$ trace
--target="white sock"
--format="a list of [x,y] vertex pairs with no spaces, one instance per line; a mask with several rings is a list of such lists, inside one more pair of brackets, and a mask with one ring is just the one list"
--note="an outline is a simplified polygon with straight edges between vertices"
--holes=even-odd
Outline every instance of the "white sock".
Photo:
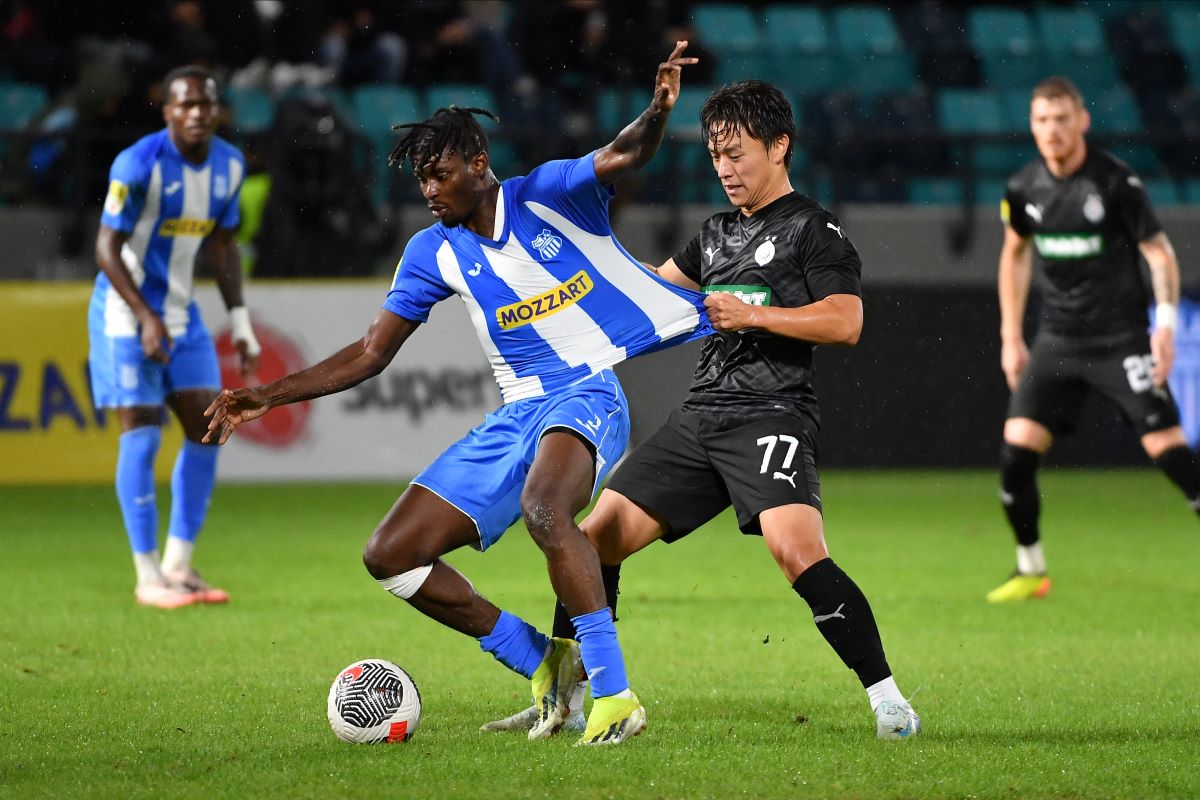
[[1044,575],[1047,571],[1045,559],[1041,544],[1038,542],[1031,545],[1017,545],[1017,572],[1023,575]]
[[159,564],[158,550],[154,550],[147,553],[132,553],[137,577],[137,585],[161,583],[165,582]]
[[890,701],[902,704],[906,700],[898,688],[893,676],[888,677],[866,688],[870,705],[873,712],[883,701]]
[[168,535],[161,567],[163,573],[172,573],[185,570],[190,567],[195,542],[188,541],[179,537]]

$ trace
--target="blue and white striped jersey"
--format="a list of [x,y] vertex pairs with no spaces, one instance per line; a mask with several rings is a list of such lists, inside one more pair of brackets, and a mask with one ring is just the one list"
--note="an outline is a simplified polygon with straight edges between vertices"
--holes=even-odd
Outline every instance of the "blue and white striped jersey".
[[[207,161],[195,165],[182,157],[165,129],[142,138],[117,156],[110,171],[110,182],[101,221],[103,225],[130,234],[120,255],[150,309],[161,315],[170,334],[175,338],[185,331],[194,308],[192,301],[194,261],[203,239],[216,228],[236,228],[239,222],[238,199],[244,173],[244,158],[234,146],[216,136],[211,141]],[[97,276],[93,302],[103,301],[105,334],[112,336],[137,336],[137,325],[129,307],[113,288],[103,271]]]
[[614,238],[607,213],[611,191],[597,179],[591,154],[580,159],[548,162],[526,175],[503,181],[497,203],[494,240],[481,237],[463,226],[447,227],[439,222],[415,235],[406,246],[384,308],[406,319],[425,322],[433,305],[455,293],[464,300],[505,402],[539,396],[576,382],[637,354],[708,335],[712,330],[703,309],[703,294],[674,286],[642,267]]

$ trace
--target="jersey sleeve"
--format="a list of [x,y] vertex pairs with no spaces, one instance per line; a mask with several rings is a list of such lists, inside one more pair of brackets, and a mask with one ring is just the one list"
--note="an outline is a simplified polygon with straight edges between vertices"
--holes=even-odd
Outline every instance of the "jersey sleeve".
[[594,165],[594,152],[577,159],[551,161],[534,168],[526,177],[522,191],[524,200],[533,200],[555,208],[584,229],[596,234],[607,234],[611,232],[608,210],[608,203],[613,195],[612,189],[598,181]]
[[1136,242],[1143,242],[1161,232],[1163,228],[1152,208],[1146,189],[1138,176],[1131,172],[1122,176],[1116,190],[1119,207],[1119,212],[1122,223],[1129,234]]
[[423,231],[412,238],[406,247],[396,270],[391,288],[382,307],[405,319],[423,323],[428,320],[429,312],[435,304],[454,293],[441,277],[436,258],[436,238]]
[[[236,229],[240,223],[240,194],[244,178],[245,171],[244,160],[239,152],[231,158],[231,184],[228,199],[217,222],[217,227],[225,229]],[[232,179],[236,173],[237,181]]]
[[1025,202],[1017,181],[1013,179],[1006,184],[1005,195],[1001,202],[1000,209],[1001,220],[1007,225],[1011,226],[1016,233],[1023,237],[1027,237],[1033,232],[1025,211]]
[[701,284],[701,235],[697,234],[686,247],[674,256],[672,260],[681,273],[697,284]]
[[132,231],[145,205],[149,173],[145,165],[139,162],[131,149],[120,153],[114,161],[110,171],[110,181],[103,208],[101,223],[110,228],[127,233]]
[[809,292],[814,301],[835,294],[862,295],[861,278],[862,265],[859,255],[845,234],[836,218],[826,212],[812,216],[801,231],[797,247],[797,253],[801,260]]

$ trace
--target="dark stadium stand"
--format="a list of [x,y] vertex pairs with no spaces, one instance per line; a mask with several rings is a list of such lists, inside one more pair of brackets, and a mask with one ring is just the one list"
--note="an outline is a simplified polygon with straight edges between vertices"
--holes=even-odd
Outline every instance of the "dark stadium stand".
[[[792,97],[801,123],[794,173],[803,186],[832,193],[824,200],[956,204],[970,200],[965,187],[975,186],[974,200],[991,202],[999,181],[1034,154],[1027,135],[1028,93],[1033,83],[1050,74],[1067,74],[1081,87],[1093,111],[1093,137],[1139,169],[1160,205],[1195,202],[1200,166],[1192,142],[1200,133],[1200,0],[1160,0],[1047,3],[944,4],[927,0],[913,4],[743,3],[678,3],[698,42],[713,60],[713,84],[757,75],[780,83]],[[400,203],[414,197],[379,158],[393,142],[390,124],[414,119],[446,103],[503,109],[503,125],[489,125],[496,146],[492,157],[501,173],[520,171],[548,148],[568,149],[615,132],[641,108],[647,96],[641,73],[601,63],[611,41],[542,92],[498,98],[488,86],[469,84],[372,84],[271,91],[270,83],[233,82],[223,93],[229,109],[229,134],[240,139],[269,136],[277,102],[296,91],[321,93],[372,146],[375,202]],[[48,192],[35,178],[52,171],[67,138],[100,136],[78,109],[87,102],[70,91],[49,91],[62,78],[32,81],[27,62],[0,56],[0,153],[4,166],[0,202],[69,201],[70,187]],[[671,123],[666,157],[651,170],[657,177],[676,163],[689,176],[700,159],[696,112],[711,86],[688,82]],[[721,199],[708,183],[687,179],[675,189],[644,181],[639,190],[648,201],[700,202]],[[546,122],[529,109],[541,105],[551,110],[571,130],[530,147]],[[513,14],[504,13],[499,24],[510,24]]]

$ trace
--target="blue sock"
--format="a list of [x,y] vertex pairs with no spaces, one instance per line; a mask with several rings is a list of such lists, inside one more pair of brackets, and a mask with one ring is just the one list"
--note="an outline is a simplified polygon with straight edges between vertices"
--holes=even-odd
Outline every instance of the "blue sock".
[[161,442],[161,427],[152,425],[135,428],[120,435],[115,482],[117,496],[132,549],[134,553],[148,553],[157,550],[157,509],[155,500],[154,461]]
[[169,529],[169,535],[194,543],[205,520],[215,481],[218,451],[216,446],[198,444],[186,439],[176,459],[172,477],[172,500]]
[[498,661],[526,678],[531,678],[545,656],[550,639],[520,618],[502,610],[492,632],[479,639],[481,649],[485,652],[492,654]]
[[585,670],[591,683],[591,691],[594,698],[615,695],[629,688],[623,657],[610,610],[606,607],[571,619],[575,627]]

